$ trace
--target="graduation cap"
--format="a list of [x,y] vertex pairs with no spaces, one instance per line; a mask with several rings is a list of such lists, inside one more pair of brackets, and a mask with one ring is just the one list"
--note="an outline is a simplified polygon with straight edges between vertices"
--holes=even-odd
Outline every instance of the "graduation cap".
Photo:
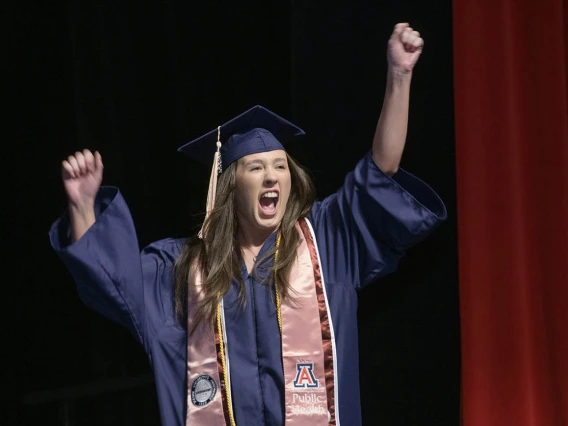
[[217,181],[217,177],[233,162],[247,155],[276,150],[284,150],[283,144],[295,137],[306,134],[303,130],[290,122],[261,106],[257,105],[227,122],[194,140],[179,147],[178,151],[206,165],[212,165],[210,181],[207,199],[206,218],[214,206]]

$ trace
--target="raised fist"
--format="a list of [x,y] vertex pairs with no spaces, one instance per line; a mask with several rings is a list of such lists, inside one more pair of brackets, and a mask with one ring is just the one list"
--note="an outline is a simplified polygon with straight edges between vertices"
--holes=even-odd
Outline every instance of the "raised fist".
[[80,208],[93,206],[95,198],[102,182],[103,169],[102,156],[97,152],[93,153],[86,149],[81,152],[77,152],[62,162],[62,176],[64,187],[68,197],[69,203],[74,206]]
[[400,23],[395,26],[388,43],[387,56],[388,63],[391,68],[404,73],[411,73],[420,56],[424,45],[424,41],[418,32],[411,28],[408,23]]

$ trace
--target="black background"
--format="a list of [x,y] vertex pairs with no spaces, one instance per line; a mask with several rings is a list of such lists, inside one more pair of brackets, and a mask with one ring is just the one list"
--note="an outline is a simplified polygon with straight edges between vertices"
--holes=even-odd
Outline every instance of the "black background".
[[[459,324],[456,240],[456,210],[453,124],[451,0],[430,2],[410,1],[213,2],[145,1],[130,3],[105,0],[70,0],[66,2],[5,2],[3,13],[8,44],[3,63],[6,76],[2,169],[5,175],[2,229],[4,280],[4,370],[8,424],[64,425],[63,408],[67,407],[69,424],[83,425],[155,425],[159,423],[154,387],[147,379],[150,370],[143,351],[124,329],[88,310],[78,299],[72,279],[49,245],[48,228],[66,206],[60,178],[60,161],[78,149],[100,150],[105,164],[104,183],[119,186],[132,210],[141,246],[168,236],[186,236],[201,221],[209,170],[177,154],[177,147],[258,103],[302,126],[307,134],[289,147],[289,152],[313,173],[320,198],[337,190],[345,175],[369,149],[382,102],[385,83],[387,40],[396,22],[409,22],[425,39],[425,49],[413,75],[408,141],[401,166],[431,184],[448,206],[449,218],[432,236],[409,251],[397,271],[361,293],[359,314],[362,405],[364,425],[457,425],[459,421]],[[83,389],[98,389],[114,379],[130,382],[139,377],[140,386],[79,398],[67,406],[52,400],[64,390],[77,397]]]

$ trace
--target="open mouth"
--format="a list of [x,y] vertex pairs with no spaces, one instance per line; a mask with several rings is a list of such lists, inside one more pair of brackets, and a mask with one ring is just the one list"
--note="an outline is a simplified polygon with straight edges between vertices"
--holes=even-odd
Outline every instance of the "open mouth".
[[279,192],[274,190],[270,190],[263,193],[260,198],[259,202],[260,208],[261,213],[266,216],[272,216],[276,214],[278,201],[279,197]]

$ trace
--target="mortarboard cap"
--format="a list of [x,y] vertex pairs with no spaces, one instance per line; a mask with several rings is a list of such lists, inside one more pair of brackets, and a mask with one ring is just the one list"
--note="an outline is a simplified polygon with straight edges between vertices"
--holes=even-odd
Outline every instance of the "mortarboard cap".
[[305,134],[303,130],[290,122],[261,106],[257,105],[215,129],[196,139],[181,146],[178,151],[202,163],[210,166],[217,147],[216,142],[220,142],[220,162],[222,167],[219,172],[223,171],[233,162],[247,155],[281,149],[284,150],[283,144],[297,136]]
[[[217,180],[219,174],[235,161],[247,155],[276,150],[284,150],[283,144],[295,137],[305,134],[303,130],[290,122],[261,106],[257,105],[215,129],[198,138],[179,147],[178,151],[200,162],[212,167],[207,198],[206,217],[209,215],[215,203]],[[201,239],[204,231],[203,226],[198,235]]]

